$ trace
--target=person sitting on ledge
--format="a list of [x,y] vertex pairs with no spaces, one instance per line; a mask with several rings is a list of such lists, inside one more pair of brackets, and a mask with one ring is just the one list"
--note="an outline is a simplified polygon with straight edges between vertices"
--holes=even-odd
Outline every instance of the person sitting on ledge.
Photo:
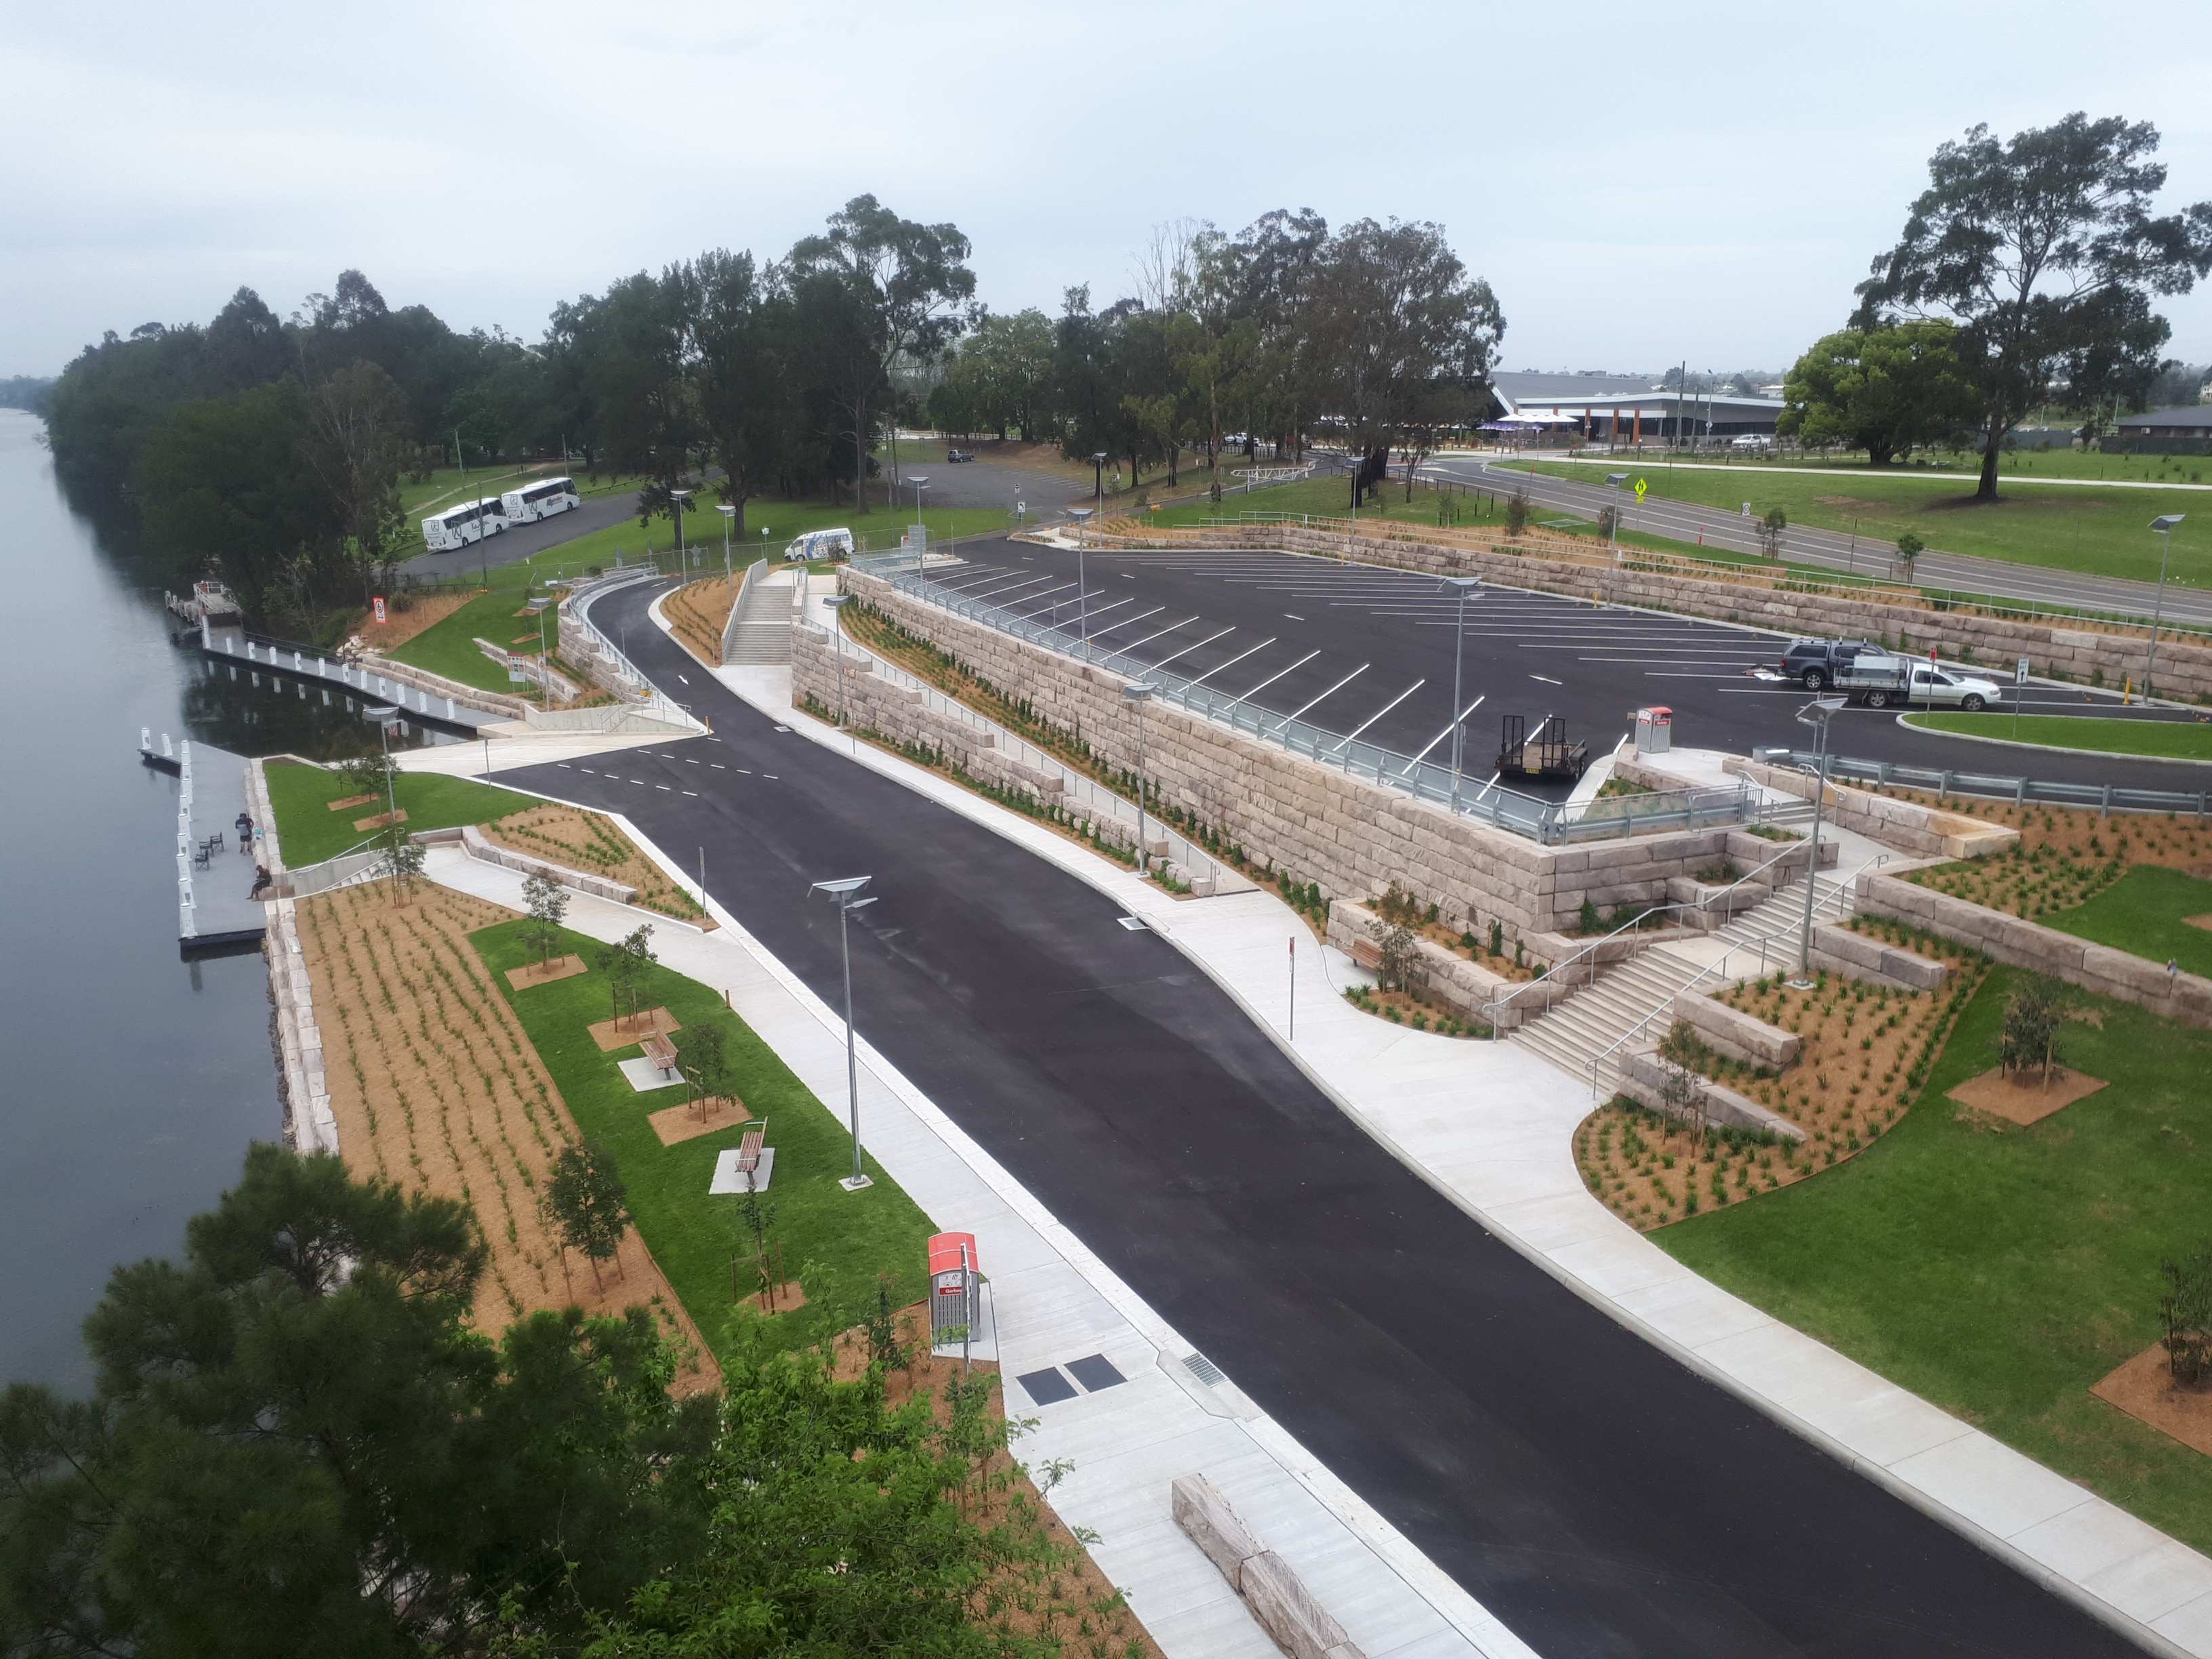
[[257,862],[255,880],[249,898],[258,899],[264,891],[273,884],[273,878],[266,866]]

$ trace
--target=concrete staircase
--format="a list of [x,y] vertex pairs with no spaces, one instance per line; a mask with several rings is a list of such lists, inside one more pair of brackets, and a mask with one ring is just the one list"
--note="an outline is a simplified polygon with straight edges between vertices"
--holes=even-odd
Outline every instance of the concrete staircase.
[[[1529,1018],[1508,1034],[1511,1040],[1579,1078],[1589,1078],[1593,1060],[1612,1050],[1596,1079],[1601,1097],[1615,1086],[1617,1054],[1656,1043],[1669,1024],[1665,1016],[1651,1018],[1694,981],[1705,991],[1781,967],[1795,968],[1802,939],[1805,897],[1802,888],[1792,884],[1699,939],[1660,944],[1601,969],[1590,982],[1567,989],[1554,1006]],[[1849,882],[1821,875],[1814,879],[1814,923],[1832,921],[1850,912],[1852,900]],[[1736,947],[1716,972],[1705,973],[1716,955],[1710,942],[1717,940],[1721,950]],[[1641,1032],[1618,1050],[1613,1046],[1641,1024]]]
[[[790,631],[795,592],[789,571],[769,574],[758,563],[749,573],[724,634],[722,659],[725,665],[781,665],[790,662]],[[795,573],[800,594],[804,592],[804,568]]]

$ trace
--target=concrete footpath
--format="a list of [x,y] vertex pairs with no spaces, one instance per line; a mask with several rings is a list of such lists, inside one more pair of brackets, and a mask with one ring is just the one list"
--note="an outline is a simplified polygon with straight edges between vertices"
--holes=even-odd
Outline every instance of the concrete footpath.
[[[973,1231],[988,1279],[987,1317],[1012,1416],[1038,1419],[1016,1454],[1035,1469],[1059,1458],[1074,1462],[1048,1500],[1068,1525],[1097,1533],[1091,1553],[1166,1653],[1196,1659],[1273,1659],[1278,1650],[1218,1571],[1172,1522],[1169,1486],[1176,1475],[1203,1473],[1222,1490],[1261,1543],[1284,1558],[1369,1659],[1478,1654],[1488,1659],[1534,1659],[1530,1650],[1226,1380],[1207,1382],[1192,1347],[909,1081],[863,1041],[859,1044],[860,1134],[867,1149],[941,1230]],[[718,930],[705,933],[655,915],[653,944],[662,964],[728,994],[731,1006],[842,1122],[847,1098],[843,1022],[717,904]],[[443,884],[520,910],[520,875],[443,845],[429,849],[424,873]],[[1016,1380],[1026,1373],[1101,1354],[1127,1380],[1040,1407]],[[643,912],[575,893],[566,925],[604,942],[628,934]],[[680,882],[687,878],[625,820],[623,827]]]
[[[1588,1300],[1707,1377],[2153,1651],[2212,1659],[2212,1560],[1691,1272],[1607,1210],[1584,1187],[1571,1155],[1573,1130],[1593,1106],[1588,1086],[1510,1042],[1473,1042],[1403,1030],[1351,1008],[1340,991],[1356,973],[1342,955],[1323,951],[1289,909],[1265,891],[1183,901],[938,775],[854,739],[791,708],[788,669],[721,669],[720,675],[736,693],[800,732],[979,822],[1089,882],[1175,944],[1279,1041],[1319,1088],[1437,1190]],[[1296,939],[1299,969],[1293,1006],[1286,941]]]

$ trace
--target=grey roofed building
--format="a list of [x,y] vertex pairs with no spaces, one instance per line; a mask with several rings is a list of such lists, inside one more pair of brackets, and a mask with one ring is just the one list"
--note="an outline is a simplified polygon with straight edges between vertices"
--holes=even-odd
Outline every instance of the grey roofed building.
[[2195,404],[2122,416],[2117,422],[2113,435],[2104,442],[2104,448],[2134,453],[2201,454],[2212,453],[2212,404]]
[[1774,433],[1784,404],[1781,399],[1715,391],[1680,395],[1643,377],[1501,371],[1492,374],[1492,387],[1510,421],[1541,422],[1555,425],[1574,424],[1583,437],[1636,441],[1673,435],[1678,417],[1685,434],[1696,436]]
[[2148,435],[2154,432],[2178,433],[2188,435],[2212,436],[2212,404],[2202,403],[2121,416],[2117,422],[2118,429],[2125,435]]

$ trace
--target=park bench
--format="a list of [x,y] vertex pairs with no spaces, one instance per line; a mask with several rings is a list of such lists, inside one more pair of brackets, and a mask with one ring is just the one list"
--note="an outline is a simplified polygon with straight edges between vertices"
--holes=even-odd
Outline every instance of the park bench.
[[757,1170],[763,1153],[767,1121],[763,1118],[749,1121],[744,1127],[736,1160],[736,1169],[739,1174],[750,1174]]
[[641,1048],[645,1058],[665,1075],[674,1072],[678,1063],[678,1053],[672,1040],[665,1034],[655,1032],[647,1035],[641,1041]]
[[1374,971],[1380,971],[1382,966],[1382,952],[1378,944],[1370,939],[1359,938],[1353,941],[1349,954],[1356,965]]

